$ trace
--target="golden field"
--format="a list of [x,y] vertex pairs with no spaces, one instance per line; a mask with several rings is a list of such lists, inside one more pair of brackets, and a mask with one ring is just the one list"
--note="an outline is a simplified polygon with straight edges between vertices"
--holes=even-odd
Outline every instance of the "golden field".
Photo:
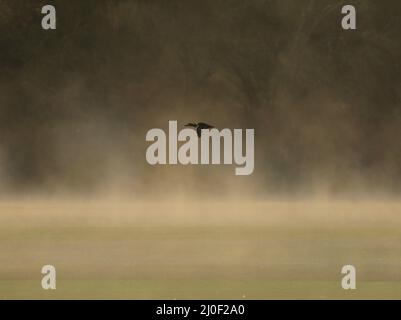
[[[401,299],[401,203],[385,201],[332,201],[328,200],[270,201],[212,201],[194,202],[173,200],[155,203],[150,201],[135,202],[115,201],[3,201],[0,205],[0,299],[185,299],[307,299],[311,298],[348,299]],[[348,264],[354,265],[357,270],[357,290],[346,291],[341,288],[341,267]],[[46,291],[41,288],[41,267],[47,264],[55,265],[57,272],[57,289]]]

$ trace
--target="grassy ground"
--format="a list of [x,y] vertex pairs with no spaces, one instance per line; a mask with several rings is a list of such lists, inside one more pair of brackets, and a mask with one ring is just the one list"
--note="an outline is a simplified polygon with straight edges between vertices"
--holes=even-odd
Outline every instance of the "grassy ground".
[[[46,299],[52,298],[99,299],[191,299],[198,298],[221,299],[277,299],[281,298],[380,299],[401,299],[401,203],[377,202],[355,202],[299,201],[295,202],[224,202],[190,203],[186,202],[142,203],[48,202],[3,202],[0,206],[0,299],[31,298]],[[357,269],[357,290],[347,292],[341,288],[341,266],[352,263]],[[46,264],[54,265],[57,270],[57,290],[47,292],[41,288],[41,267]]]

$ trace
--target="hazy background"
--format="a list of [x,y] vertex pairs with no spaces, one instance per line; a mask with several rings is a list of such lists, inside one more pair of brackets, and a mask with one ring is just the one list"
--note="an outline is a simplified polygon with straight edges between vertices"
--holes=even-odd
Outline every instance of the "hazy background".
[[[122,1],[90,0],[48,1],[0,0],[0,299],[31,298],[221,299],[314,298],[400,299],[401,291],[401,43],[401,1],[352,0],[357,9],[357,31],[343,31],[341,25],[343,1],[311,0],[196,0]],[[234,176],[234,166],[149,166],[145,160],[147,130],[157,127],[167,129],[169,119],[184,123],[203,121],[221,128],[255,128],[255,170],[252,176]],[[44,31],[41,27],[41,7],[47,3],[57,6],[57,31]],[[349,263],[357,268],[357,290],[343,291],[341,268]],[[41,268],[49,263],[57,269],[57,290],[43,290]]]
[[[322,193],[337,195],[350,194],[401,195],[401,41],[401,3],[397,1],[351,1],[357,8],[357,31],[342,31],[340,10],[345,1],[322,0],[238,1],[207,0],[197,1],[112,1],[100,0],[70,1],[50,1],[57,8],[57,31],[44,31],[41,27],[41,7],[49,1],[0,0],[0,182],[2,195],[57,194],[124,193],[142,195],[153,193],[214,194],[218,191],[224,194],[292,195]],[[167,128],[168,120],[178,120],[181,125],[189,122],[206,121],[220,128],[255,128],[255,173],[249,177],[235,177],[233,167],[167,166],[151,167],[145,161],[145,133],[153,127]]]

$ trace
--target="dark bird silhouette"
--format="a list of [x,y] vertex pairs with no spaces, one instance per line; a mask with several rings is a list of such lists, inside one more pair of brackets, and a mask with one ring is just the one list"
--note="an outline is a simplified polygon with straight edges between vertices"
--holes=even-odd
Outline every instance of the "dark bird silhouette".
[[184,126],[191,127],[192,127],[196,129],[197,134],[199,138],[201,137],[201,133],[202,129],[210,129],[215,127],[208,124],[200,122],[198,123],[189,123]]

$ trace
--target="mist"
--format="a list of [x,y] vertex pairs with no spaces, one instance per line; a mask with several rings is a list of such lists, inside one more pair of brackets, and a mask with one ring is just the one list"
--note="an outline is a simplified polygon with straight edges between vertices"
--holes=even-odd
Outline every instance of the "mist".
[[[218,196],[254,195],[263,197],[283,195],[290,196],[321,194],[340,196],[357,194],[399,197],[401,189],[401,69],[401,49],[399,39],[401,4],[397,1],[353,1],[358,10],[358,30],[347,32],[341,29],[341,7],[345,1],[272,1],[175,1],[52,1],[57,9],[57,30],[47,32],[40,28],[42,1],[7,0],[0,2],[0,67],[0,190],[3,196],[44,195],[122,194],[141,197],[149,195]],[[151,166],[146,163],[146,132],[153,128],[167,129],[169,120],[177,120],[181,126],[188,122],[207,122],[219,128],[255,129],[255,172],[249,177],[234,177],[231,166]]]
[[[8,299],[252,299],[400,299],[401,287],[401,138],[401,1],[353,0],[357,13],[357,30],[343,30],[341,8],[348,2],[333,0],[63,0],[50,1],[57,11],[57,30],[43,30],[41,9],[48,1],[0,0],[0,299]],[[235,165],[151,165],[146,161],[147,132],[157,127],[168,133],[169,121],[177,121],[179,132],[188,123],[205,122],[219,129],[254,129],[254,170],[250,176],[235,176]],[[57,290],[43,290],[43,265],[57,267]],[[343,290],[343,266],[355,266],[358,290]]]

